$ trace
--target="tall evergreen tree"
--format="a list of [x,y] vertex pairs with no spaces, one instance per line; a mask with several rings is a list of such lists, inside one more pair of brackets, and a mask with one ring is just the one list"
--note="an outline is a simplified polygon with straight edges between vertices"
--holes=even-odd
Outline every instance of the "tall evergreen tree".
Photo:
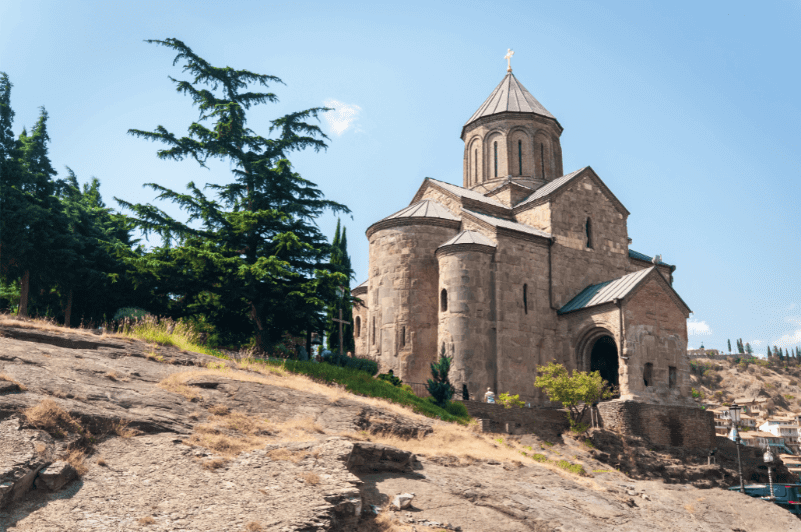
[[319,126],[309,123],[327,108],[311,108],[272,120],[270,131],[278,134],[271,138],[259,135],[247,127],[248,111],[252,106],[278,101],[274,93],[246,91],[252,85],[265,87],[282,81],[273,76],[211,65],[178,39],[146,41],[177,51],[173,64],[183,62],[183,71],[189,74],[190,81],[172,79],[178,92],[190,96],[201,116],[188,127],[188,135],[180,138],[159,125],[152,131],[130,129],[129,134],[168,145],[157,153],[159,158],[177,160],[192,158],[203,167],[210,158],[229,162],[234,178],[229,184],[205,186],[216,192],[217,199],[211,199],[193,183],[188,183],[188,193],[179,193],[152,182],[148,186],[159,192],[158,199],[173,201],[189,214],[186,223],[151,205],[135,205],[117,200],[135,213],[137,224],[145,234],[158,233],[164,242],[142,259],[134,257],[131,262],[139,275],[157,282],[156,293],[174,316],[201,315],[221,335],[223,331],[254,336],[259,347],[268,349],[287,333],[295,335],[324,328],[325,306],[346,276],[332,270],[328,260],[332,249],[314,222],[324,211],[350,212],[344,205],[325,199],[318,187],[295,172],[288,158],[290,153],[308,148],[318,151],[327,147]]
[[753,350],[750,344],[751,343],[746,343],[744,347],[744,349],[745,353],[749,355],[753,355]]
[[728,344],[728,352],[731,353],[732,349],[730,339],[727,340]]
[[343,320],[349,323],[343,326],[343,350],[353,352],[355,348],[355,341],[353,334],[352,297],[350,293],[350,280],[352,276],[351,262],[347,250],[347,243],[346,228],[341,227],[341,220],[338,219],[333,241],[330,261],[333,268],[347,277],[347,281],[342,284],[343,292],[341,296],[337,295],[335,299],[329,304],[327,325],[328,347],[332,350],[339,350],[339,323],[332,319],[339,316],[339,308],[342,307]]

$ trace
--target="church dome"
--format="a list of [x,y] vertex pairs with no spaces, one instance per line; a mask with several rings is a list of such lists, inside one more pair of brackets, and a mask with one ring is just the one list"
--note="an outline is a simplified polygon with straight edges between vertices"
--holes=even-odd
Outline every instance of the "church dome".
[[517,79],[512,72],[508,73],[485,101],[464,125],[464,129],[480,118],[507,112],[516,113],[530,113],[554,120],[558,124],[556,119]]

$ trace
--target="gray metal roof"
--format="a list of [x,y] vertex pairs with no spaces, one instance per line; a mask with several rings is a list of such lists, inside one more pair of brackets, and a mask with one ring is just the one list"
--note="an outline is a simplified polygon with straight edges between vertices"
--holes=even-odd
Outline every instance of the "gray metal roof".
[[455,185],[431,178],[426,178],[429,180],[436,183],[438,186],[459,197],[463,197],[477,201],[478,201],[501,208],[505,210],[510,210],[507,206],[497,200],[487,197],[480,193]]
[[[654,258],[630,249],[629,248],[628,254],[630,258],[632,258],[648,262],[652,262]],[[658,265],[670,266],[670,265],[662,261],[659,261]]]
[[552,193],[569,182],[572,179],[589,167],[585,167],[568,174],[557,178],[547,183],[543,186],[535,191],[533,194],[517,205],[515,206],[516,208],[538,200]]
[[497,247],[497,244],[493,240],[478,232],[470,230],[466,230],[461,232],[454,237],[438,247],[441,248],[452,245],[465,244],[475,244],[493,247]]
[[465,124],[465,126],[480,118],[504,112],[517,112],[538,114],[555,120],[554,116],[543,107],[516,78],[510,71],[486,100]]
[[530,234],[546,238],[551,238],[551,234],[524,224],[503,219],[463,208],[462,211],[467,213],[495,227],[501,227],[516,231]]
[[384,220],[403,218],[435,218],[458,221],[458,217],[445,207],[436,201],[429,199],[424,199],[413,204],[383,219]]
[[559,315],[574,311],[613,302],[617,299],[622,299],[646,277],[650,273],[654,270],[654,266],[624,276],[617,279],[590,286],[586,288],[558,311]]

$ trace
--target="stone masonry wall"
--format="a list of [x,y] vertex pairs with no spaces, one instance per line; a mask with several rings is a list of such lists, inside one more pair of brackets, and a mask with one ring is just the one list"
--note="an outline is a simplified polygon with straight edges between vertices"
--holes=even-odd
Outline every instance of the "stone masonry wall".
[[434,250],[456,234],[458,229],[447,227],[422,224],[380,229],[371,234],[369,252],[368,325],[369,340],[368,353],[379,361],[381,372],[391,370],[404,381],[424,383],[430,372],[429,365],[437,355],[438,287],[438,265]]
[[530,433],[535,433],[539,435],[558,435],[568,430],[569,426],[566,416],[566,411],[562,409],[548,408],[537,408],[519,407],[506,408],[502,405],[473,401],[462,401],[471,417],[489,420],[489,431],[494,432],[507,432],[515,434]]
[[645,438],[653,444],[698,449],[716,448],[716,436],[714,428],[714,417],[712,413],[693,406],[657,405],[632,401],[617,400],[599,403],[598,408],[603,428]]
[[[622,398],[638,399],[650,402],[671,403],[690,403],[690,371],[689,362],[686,356],[687,340],[686,313],[672,300],[665,282],[658,278],[655,271],[650,277],[623,305],[624,331],[625,335],[622,352],[630,357],[627,362],[628,384],[628,395]],[[646,362],[652,364],[652,380],[646,387],[643,377]],[[675,368],[675,383],[670,385],[670,367]]]

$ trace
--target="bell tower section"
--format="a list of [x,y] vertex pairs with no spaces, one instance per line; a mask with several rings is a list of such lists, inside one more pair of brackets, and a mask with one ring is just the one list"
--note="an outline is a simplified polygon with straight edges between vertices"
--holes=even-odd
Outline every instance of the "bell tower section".
[[506,76],[463,127],[461,137],[465,144],[463,175],[463,187],[487,192],[508,181],[513,181],[535,190],[563,174],[560,138],[563,129],[555,117],[540,104],[515,77],[509,68]]

